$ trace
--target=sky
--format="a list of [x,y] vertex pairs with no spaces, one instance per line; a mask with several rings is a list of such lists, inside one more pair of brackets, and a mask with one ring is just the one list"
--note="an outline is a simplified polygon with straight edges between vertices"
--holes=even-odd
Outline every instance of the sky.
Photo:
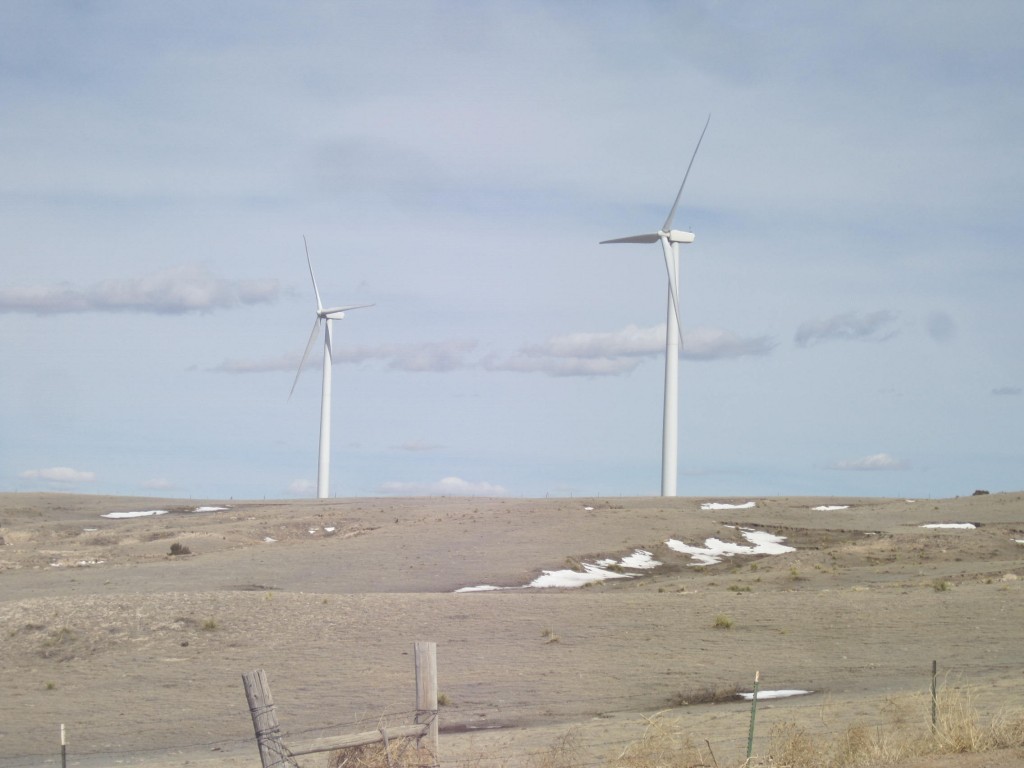
[[540,497],[657,495],[660,485],[666,274],[658,245],[598,245],[601,240],[655,231],[663,224],[706,120],[711,117],[674,222],[697,236],[682,248],[678,494],[714,498],[796,495],[944,497],[1024,488],[1024,217],[1024,50],[1020,2],[761,2],[757,0],[282,2],[162,3],[6,0],[0,12],[0,491],[53,491],[214,499],[303,498],[315,495],[322,348],[319,344],[288,397],[316,314],[303,237],[326,305],[373,303],[336,321],[331,495],[342,497],[441,495]]

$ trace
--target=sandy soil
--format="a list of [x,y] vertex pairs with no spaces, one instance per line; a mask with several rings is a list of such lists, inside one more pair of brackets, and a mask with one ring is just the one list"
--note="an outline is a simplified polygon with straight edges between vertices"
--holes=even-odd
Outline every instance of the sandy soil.
[[[821,732],[839,732],[849,723],[925,717],[932,659],[949,687],[969,686],[977,709],[985,715],[1020,706],[1024,667],[1024,493],[934,499],[757,498],[755,508],[702,511],[702,501],[741,503],[744,499],[353,499],[278,502],[152,499],[54,494],[0,494],[0,663],[0,767],[60,763],[59,724],[67,724],[69,765],[259,766],[240,674],[263,667],[270,681],[286,743],[409,721],[414,702],[412,643],[428,639],[438,643],[442,763],[483,765],[480,756],[501,757],[501,765],[520,765],[573,727],[594,763],[618,754],[661,712],[724,766],[745,754],[750,705],[735,698],[708,704],[709,691],[750,690],[756,669],[763,689],[807,689],[811,696],[760,702],[755,752],[764,753],[772,726],[793,722]],[[580,589],[521,589],[542,572],[630,554],[639,548],[652,552],[660,567]],[[697,545],[710,537],[744,544],[740,526],[779,534],[797,551],[779,555],[736,556],[704,568],[665,545],[670,538]],[[1022,763],[1024,753],[1011,751],[916,764],[998,768]],[[166,509],[165,515],[112,520],[104,513]],[[975,529],[925,529],[922,524],[975,522]],[[484,583],[509,590],[454,593]],[[300,758],[303,767],[324,764],[320,756]],[[818,505],[849,505],[848,510],[814,511]],[[227,506],[216,512],[192,512],[198,506]],[[192,553],[171,556],[174,542]]]

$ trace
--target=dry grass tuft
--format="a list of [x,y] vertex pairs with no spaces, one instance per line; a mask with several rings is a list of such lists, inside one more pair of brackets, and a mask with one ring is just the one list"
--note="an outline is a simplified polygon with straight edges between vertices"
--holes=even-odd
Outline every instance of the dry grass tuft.
[[585,751],[582,745],[579,730],[574,727],[555,740],[547,750],[532,755],[527,762],[527,768],[583,768],[587,763]]
[[896,765],[911,758],[942,754],[981,752],[993,749],[1024,746],[1024,712],[1002,712],[987,722],[977,713],[970,687],[946,687],[938,691],[936,726],[931,725],[931,701],[929,695],[910,697],[908,701],[889,700],[883,710],[890,721],[879,725],[853,724],[836,738],[812,734],[806,729],[790,723],[773,728],[770,735],[769,759],[771,765],[781,768],[860,768]]
[[709,685],[702,688],[688,691],[682,691],[670,697],[669,704],[675,707],[679,707],[706,704],[717,704],[737,701],[741,689],[740,685],[734,683],[725,685]]
[[715,617],[712,627],[716,629],[731,629],[733,626],[733,620],[728,615],[720,614]]
[[416,768],[433,765],[436,761],[428,749],[417,747],[414,739],[391,739],[387,745],[380,743],[334,751],[329,754],[327,764],[329,768]]
[[712,765],[707,760],[714,760],[709,748],[707,756],[704,749],[693,744],[689,734],[684,731],[682,718],[666,718],[658,714],[647,719],[647,726],[641,738],[627,746],[620,755],[609,763],[609,768],[665,768],[670,765],[682,767]]

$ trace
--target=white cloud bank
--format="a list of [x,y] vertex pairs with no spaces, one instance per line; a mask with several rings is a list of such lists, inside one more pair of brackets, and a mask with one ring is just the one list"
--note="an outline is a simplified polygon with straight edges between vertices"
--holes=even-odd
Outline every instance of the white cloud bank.
[[380,489],[383,494],[391,496],[475,496],[491,497],[508,495],[509,491],[503,486],[486,482],[472,482],[450,475],[435,482],[388,482],[383,484]]
[[853,312],[844,313],[827,318],[802,322],[796,332],[794,340],[797,345],[803,347],[825,342],[834,341],[853,340],[881,342],[892,338],[898,331],[894,328],[896,316],[887,310],[881,310],[865,314]]
[[840,460],[831,465],[831,469],[844,470],[867,471],[902,470],[909,468],[909,463],[883,452],[860,458]]
[[1003,386],[991,390],[991,394],[997,396],[1018,396],[1022,394],[1022,388],[1017,386]]
[[194,266],[181,266],[143,277],[104,280],[82,289],[59,285],[42,287],[0,289],[0,313],[25,313],[43,315],[97,312],[131,312],[161,314],[203,313],[243,305],[271,303],[281,294],[279,282],[275,279],[255,280],[229,280],[215,277],[203,268]]
[[97,476],[91,471],[78,470],[68,467],[52,467],[50,468],[25,470],[20,473],[21,478],[32,480],[40,480],[53,483],[70,484],[89,482],[93,482]]
[[[349,363],[354,364],[377,360],[384,361],[389,369],[411,372],[446,372],[473,367],[468,355],[477,348],[477,342],[472,340],[454,340],[443,342],[427,342],[415,344],[390,344],[374,346],[334,344],[332,352],[333,364]],[[250,360],[228,359],[209,369],[213,373],[245,374],[286,371],[295,373],[301,358],[300,354],[286,354],[275,357]],[[320,367],[323,363],[312,354],[305,367]]]
[[[537,372],[555,376],[599,376],[616,375],[633,371],[645,358],[665,355],[665,329],[663,324],[644,328],[630,325],[620,330],[608,332],[579,332],[553,337],[542,343],[525,346],[506,359],[491,358],[484,363],[489,370],[531,373]],[[711,328],[698,328],[684,334],[681,358],[705,361],[768,355],[776,344],[767,336],[741,337],[729,331]]]
[[288,485],[288,491],[290,495],[302,497],[309,496],[315,493],[316,489],[316,484],[306,479],[295,479]]

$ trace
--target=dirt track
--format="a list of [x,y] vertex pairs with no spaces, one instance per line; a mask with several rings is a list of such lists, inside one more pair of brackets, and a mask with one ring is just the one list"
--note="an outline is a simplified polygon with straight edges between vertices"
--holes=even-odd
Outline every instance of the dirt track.
[[[34,765],[59,756],[59,723],[68,724],[73,764],[259,765],[239,675],[257,667],[267,669],[283,728],[299,739],[354,730],[359,719],[405,722],[413,701],[411,646],[419,638],[438,642],[440,688],[450,703],[442,709],[442,760],[454,763],[467,755],[499,752],[516,764],[575,724],[597,757],[617,752],[643,729],[643,715],[671,707],[699,743],[708,738],[722,764],[744,750],[749,704],[681,704],[712,688],[746,687],[759,669],[766,688],[814,689],[813,696],[761,704],[758,746],[764,746],[772,723],[793,720],[833,730],[854,719],[875,722],[905,696],[927,690],[931,661],[976,688],[979,710],[1021,705],[1024,544],[1024,493],[941,500],[758,498],[755,508],[701,511],[699,499],[360,499],[319,502],[231,502],[220,512],[183,511],[222,502],[0,493],[0,622],[4,676],[0,695],[0,766]],[[457,588],[485,584],[520,588],[544,570],[630,554],[641,547],[663,563],[656,571],[573,590],[521,589],[455,594]],[[777,556],[737,556],[704,568],[664,545],[670,537],[697,545],[709,537],[742,542],[736,525],[782,534],[797,551]],[[127,519],[102,518],[106,512],[171,509],[171,514]],[[977,529],[922,529],[933,522],[974,522]],[[192,550],[188,556],[168,554],[176,541]],[[820,504],[851,506],[848,510],[813,511]],[[713,627],[720,615],[732,621],[729,630]]]

